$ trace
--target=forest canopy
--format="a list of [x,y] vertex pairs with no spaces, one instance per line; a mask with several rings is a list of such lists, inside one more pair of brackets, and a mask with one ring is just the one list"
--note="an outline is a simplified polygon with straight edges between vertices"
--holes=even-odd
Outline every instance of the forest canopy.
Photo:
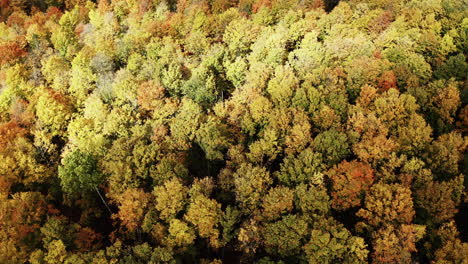
[[236,263],[468,263],[467,201],[468,149],[468,7],[463,0],[103,0],[0,0],[0,263],[58,264]]

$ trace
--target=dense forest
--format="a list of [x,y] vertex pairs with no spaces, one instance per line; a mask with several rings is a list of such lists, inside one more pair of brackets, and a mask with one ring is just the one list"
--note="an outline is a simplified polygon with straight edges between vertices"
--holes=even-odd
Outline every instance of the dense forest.
[[468,263],[468,208],[467,204],[468,146],[468,5],[466,0],[173,0],[0,0],[0,263],[58,264],[231,263]]

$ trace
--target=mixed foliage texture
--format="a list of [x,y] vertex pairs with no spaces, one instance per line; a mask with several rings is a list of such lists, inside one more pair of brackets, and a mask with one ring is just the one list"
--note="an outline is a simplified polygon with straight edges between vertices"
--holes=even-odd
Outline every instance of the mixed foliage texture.
[[214,263],[468,263],[467,223],[468,127],[468,65],[466,61],[468,42],[468,6],[464,0],[361,0],[335,1],[309,0],[105,0],[0,0],[0,263],[73,264]]

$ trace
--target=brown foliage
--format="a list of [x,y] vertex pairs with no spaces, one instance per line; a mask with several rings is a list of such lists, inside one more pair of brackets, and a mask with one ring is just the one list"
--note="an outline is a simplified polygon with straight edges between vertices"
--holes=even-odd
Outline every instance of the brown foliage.
[[29,234],[36,231],[40,227],[40,223],[46,211],[46,204],[41,194],[33,192],[23,192],[12,195],[12,199],[5,197],[0,197],[0,221],[0,235],[5,234],[9,237],[19,242]]
[[12,121],[16,122],[21,125],[26,127],[34,123],[34,112],[33,114],[29,107],[29,102],[26,101],[21,99],[19,99],[14,102],[13,103],[10,109],[10,117]]
[[140,227],[147,207],[149,202],[149,194],[140,189],[127,189],[124,193],[117,198],[119,205],[119,212],[112,218],[117,218],[121,220],[122,224],[130,231],[134,231],[138,227]]
[[434,222],[439,223],[452,219],[458,211],[457,207],[460,202],[460,194],[463,187],[463,181],[461,177],[445,182],[429,181],[425,187],[416,190],[416,204],[423,208],[434,218]]
[[19,58],[24,57],[27,53],[27,52],[23,47],[23,46],[16,42],[11,42],[11,41],[4,44],[0,45],[0,54],[2,54],[0,57],[0,66],[17,61]]
[[63,13],[60,9],[54,6],[50,7],[47,10],[46,16],[50,18],[50,17],[55,16],[56,16],[60,17]]
[[86,252],[94,248],[99,248],[102,237],[99,233],[94,232],[91,228],[83,227],[76,235],[75,244],[81,251]]
[[425,229],[415,225],[402,225],[397,228],[390,226],[382,228],[373,234],[373,238],[374,250],[372,254],[373,258],[373,263],[411,263],[411,253],[417,251],[415,244],[421,237]]
[[394,20],[394,16],[392,12],[388,10],[386,11],[384,11],[381,15],[377,17],[370,23],[370,27],[369,28],[372,32],[379,33],[383,32],[392,22]]
[[265,7],[270,8],[272,5],[272,1],[270,0],[259,0],[255,2],[255,3],[252,7],[252,11],[253,13],[257,13],[262,7]]
[[27,132],[27,130],[23,128],[17,123],[13,121],[9,121],[11,122],[5,123],[0,125],[0,152],[5,151],[6,149],[16,138],[24,136]]
[[374,184],[366,194],[364,206],[358,211],[357,216],[361,217],[366,220],[363,225],[372,228],[384,226],[391,224],[395,225],[400,224],[407,224],[411,223],[415,214],[413,207],[413,203],[410,189],[404,186],[397,184]]
[[389,89],[393,88],[397,89],[397,80],[395,75],[393,71],[386,71],[384,72],[383,72],[379,79],[378,84],[379,90],[382,92],[388,91]]
[[212,12],[216,14],[217,13],[221,13],[228,9],[237,5],[238,4],[238,0],[214,0],[211,7]]
[[153,81],[148,81],[141,84],[137,92],[138,94],[138,103],[143,109],[148,110],[152,110],[156,108],[157,104],[157,100],[161,99],[165,96],[165,91],[164,87]]
[[348,209],[348,208],[361,205],[363,195],[371,186],[374,180],[374,176],[372,168],[367,164],[356,161],[347,162],[349,161],[344,161],[336,167],[327,172],[333,183],[332,200],[332,207],[336,209],[343,210]]

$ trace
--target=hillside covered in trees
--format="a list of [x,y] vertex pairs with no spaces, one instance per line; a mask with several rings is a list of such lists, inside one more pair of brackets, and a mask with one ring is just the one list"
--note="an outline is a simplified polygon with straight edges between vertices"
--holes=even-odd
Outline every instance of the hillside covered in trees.
[[347,1],[297,0],[49,0],[0,0],[0,263],[58,264],[231,263],[468,263],[467,199],[466,192],[468,169],[468,65],[466,61],[468,42],[468,6],[464,0],[351,0]]

